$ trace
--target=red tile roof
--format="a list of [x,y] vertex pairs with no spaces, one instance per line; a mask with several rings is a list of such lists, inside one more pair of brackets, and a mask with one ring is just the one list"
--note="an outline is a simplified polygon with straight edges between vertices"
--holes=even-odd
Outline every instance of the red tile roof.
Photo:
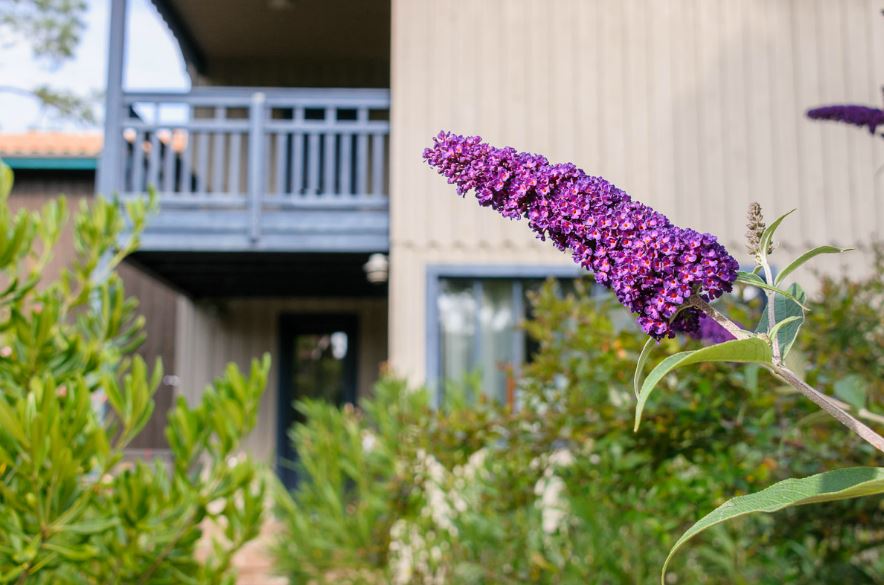
[[55,157],[96,157],[100,154],[102,143],[102,136],[99,132],[79,133],[55,132],[39,132],[34,131],[23,133],[0,133],[0,156]]

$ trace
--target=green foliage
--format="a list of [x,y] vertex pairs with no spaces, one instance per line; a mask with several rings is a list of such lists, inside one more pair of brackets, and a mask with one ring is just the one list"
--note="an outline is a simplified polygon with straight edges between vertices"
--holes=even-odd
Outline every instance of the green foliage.
[[779,511],[787,507],[848,499],[884,493],[884,468],[854,467],[825,472],[810,477],[799,479],[790,478],[777,483],[759,492],[735,498],[727,501],[696,523],[678,539],[668,555],[662,570],[661,583],[665,585],[666,568],[675,553],[685,542],[705,529],[735,518],[749,514],[761,512],[771,513]]
[[[192,408],[181,398],[169,415],[170,460],[125,462],[125,448],[149,420],[154,408],[153,396],[163,373],[159,363],[151,371],[141,358],[133,355],[143,336],[134,300],[126,298],[121,280],[112,269],[135,247],[151,203],[139,200],[122,209],[117,203],[101,199],[83,205],[74,220],[76,259],[54,283],[40,280],[66,218],[64,199],[52,201],[39,212],[10,213],[7,200],[12,174],[0,164],[0,490],[0,583],[61,583],[84,584],[130,583],[232,583],[231,556],[257,533],[261,522],[264,488],[257,465],[238,453],[240,439],[253,428],[269,365],[268,359],[254,362],[247,377],[233,367],[205,391],[201,402]],[[206,561],[197,560],[197,546],[207,525],[216,525]],[[136,236],[121,244],[121,234],[128,225]]]
[[290,498],[283,487],[278,485],[275,498],[285,528],[284,535],[276,542],[277,567],[296,582],[386,583],[382,569],[387,563],[391,526],[405,511],[410,487],[398,465],[410,460],[416,433],[421,431],[417,422],[429,419],[432,413],[425,392],[410,392],[400,380],[384,380],[375,387],[375,399],[363,403],[361,411],[348,406],[340,409],[322,400],[304,401],[297,406],[310,423],[295,426],[290,434],[299,455],[299,483],[296,497]]
[[[291,495],[280,489],[276,494],[283,526],[276,547],[277,567],[295,583],[504,583],[652,583],[679,531],[688,527],[702,510],[712,510],[735,495],[755,492],[794,473],[809,475],[835,466],[872,464],[875,454],[848,432],[825,422],[794,428],[783,421],[812,414],[814,407],[793,393],[765,391],[777,381],[760,366],[702,363],[660,380],[659,406],[646,416],[641,432],[633,433],[634,371],[646,341],[619,306],[589,297],[580,282],[574,295],[560,299],[551,283],[535,298],[534,317],[525,327],[540,348],[519,382],[520,408],[467,399],[483,393],[451,389],[442,408],[430,409],[427,393],[388,379],[358,408],[339,409],[320,403],[304,403],[307,423],[296,426],[293,435],[301,457],[301,482]],[[879,583],[884,566],[884,507],[868,498],[834,503],[827,508],[801,507],[781,511],[776,521],[766,516],[742,518],[715,528],[682,553],[670,572],[681,583]],[[696,341],[664,340],[652,350],[659,359],[703,347]],[[756,322],[759,307],[733,308],[740,323]]]
[[833,387],[849,375],[854,377],[854,384],[861,386],[871,404],[884,405],[884,320],[880,319],[884,313],[884,244],[879,243],[873,247],[874,262],[873,269],[864,279],[825,276],[820,279],[820,296],[809,303],[811,310],[807,316],[807,325],[798,338],[804,351],[807,365],[806,377],[810,383],[819,387]]
[[759,333],[767,333],[770,338],[776,337],[783,359],[787,356],[806,318],[804,306],[806,302],[806,293],[797,283],[791,285],[788,290],[791,297],[777,296],[773,300],[776,321],[772,327],[769,323],[768,311],[763,311],[755,331]]
[[826,245],[814,248],[803,254],[793,261],[780,272],[773,283],[777,285],[784,281],[789,275],[811,259],[819,255],[826,254],[838,254],[853,250],[850,248],[840,248]]
[[[793,210],[781,216],[763,231],[757,245],[753,245],[757,226],[763,223],[759,206],[754,203],[750,210],[749,248],[755,251],[756,265],[752,272],[738,272],[736,282],[753,286],[767,291],[767,306],[754,333],[737,329],[731,330],[738,340],[718,344],[699,352],[689,352],[668,358],[654,369],[639,394],[635,420],[637,430],[643,404],[658,378],[681,363],[702,361],[697,355],[706,351],[710,357],[704,361],[723,361],[720,355],[725,347],[753,343],[770,344],[771,353],[753,360],[737,359],[732,361],[753,361],[779,376],[793,388],[813,401],[825,411],[880,451],[884,452],[884,438],[848,412],[851,406],[864,418],[875,418],[880,424],[884,419],[863,409],[865,393],[855,374],[850,373],[835,384],[835,393],[847,403],[835,402],[808,384],[785,365],[784,361],[792,347],[806,318],[806,294],[796,282],[785,291],[771,284],[781,282],[796,269],[816,256],[828,253],[839,253],[849,250],[828,246],[818,247],[803,254],[789,264],[775,282],[767,256],[773,251],[772,238],[779,225]],[[863,489],[846,489],[833,495],[827,483],[821,483],[818,478],[841,479],[861,473],[879,474],[880,468],[869,468],[834,471],[808,478],[786,480],[758,493],[730,500],[697,522],[678,540],[665,561],[661,577],[665,583],[666,567],[676,550],[685,542],[700,532],[723,521],[753,512],[771,512],[795,505],[881,495],[884,491],[884,482],[878,481],[863,484]],[[715,309],[705,306],[706,313],[714,313]],[[765,279],[758,276],[757,271],[764,271]],[[638,367],[643,368],[644,364],[641,359]],[[637,370],[636,381],[641,376]]]
[[[641,384],[637,396],[634,429],[638,431],[644,406],[652,391],[663,378],[674,370],[688,365],[701,363],[722,362],[766,364],[771,360],[770,344],[758,337],[748,337],[750,338],[728,341],[694,350],[677,353],[666,358],[655,367]],[[641,369],[636,368],[638,379]]]
[[[85,17],[88,6],[86,0],[5,0],[0,3],[0,35],[3,39],[4,49],[19,44],[29,46],[35,58],[46,61],[51,67],[55,67],[74,56],[86,25]],[[44,110],[59,118],[67,119],[93,126],[97,121],[94,108],[97,95],[81,96],[64,89],[41,85],[34,87],[22,87],[0,83],[0,92],[10,93],[36,100]]]
[[0,31],[6,31],[6,37],[18,38],[28,43],[36,57],[46,58],[55,63],[63,59],[72,57],[85,28],[85,14],[88,7],[86,0],[9,0],[0,5]]

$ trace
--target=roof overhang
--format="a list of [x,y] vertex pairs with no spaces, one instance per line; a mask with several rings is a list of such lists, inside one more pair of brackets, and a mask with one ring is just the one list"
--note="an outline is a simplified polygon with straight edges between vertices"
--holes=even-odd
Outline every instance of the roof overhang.
[[65,171],[95,171],[97,167],[97,161],[96,157],[82,157],[10,156],[4,156],[0,155],[0,159],[11,168],[14,170],[42,170]]
[[204,75],[211,74],[213,64],[227,60],[299,61],[331,60],[346,61],[389,59],[390,41],[390,0],[172,0],[151,0],[178,42],[185,60],[191,68]]

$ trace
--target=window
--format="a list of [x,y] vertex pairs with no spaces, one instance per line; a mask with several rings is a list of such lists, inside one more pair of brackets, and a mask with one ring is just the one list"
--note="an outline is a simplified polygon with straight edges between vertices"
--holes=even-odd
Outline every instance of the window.
[[508,277],[482,274],[483,270],[472,268],[475,275],[459,273],[455,270],[431,274],[430,282],[428,348],[428,374],[437,389],[442,389],[447,382],[459,383],[475,371],[481,378],[480,386],[487,397],[509,402],[514,398],[514,381],[519,373],[521,364],[531,357],[535,349],[521,327],[521,323],[530,316],[529,292],[540,288],[548,275],[558,277],[562,291],[569,290],[577,273],[573,270],[559,270],[547,268],[535,270],[525,276]]

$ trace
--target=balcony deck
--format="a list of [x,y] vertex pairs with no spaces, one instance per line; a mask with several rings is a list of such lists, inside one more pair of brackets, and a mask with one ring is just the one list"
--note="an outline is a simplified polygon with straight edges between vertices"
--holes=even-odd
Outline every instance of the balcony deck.
[[112,132],[114,156],[108,157],[114,191],[123,199],[143,196],[150,185],[156,189],[160,207],[142,238],[142,252],[229,252],[263,251],[308,253],[325,252],[380,252],[388,250],[389,90],[366,89],[268,89],[210,87],[183,93],[123,93],[120,128]]

